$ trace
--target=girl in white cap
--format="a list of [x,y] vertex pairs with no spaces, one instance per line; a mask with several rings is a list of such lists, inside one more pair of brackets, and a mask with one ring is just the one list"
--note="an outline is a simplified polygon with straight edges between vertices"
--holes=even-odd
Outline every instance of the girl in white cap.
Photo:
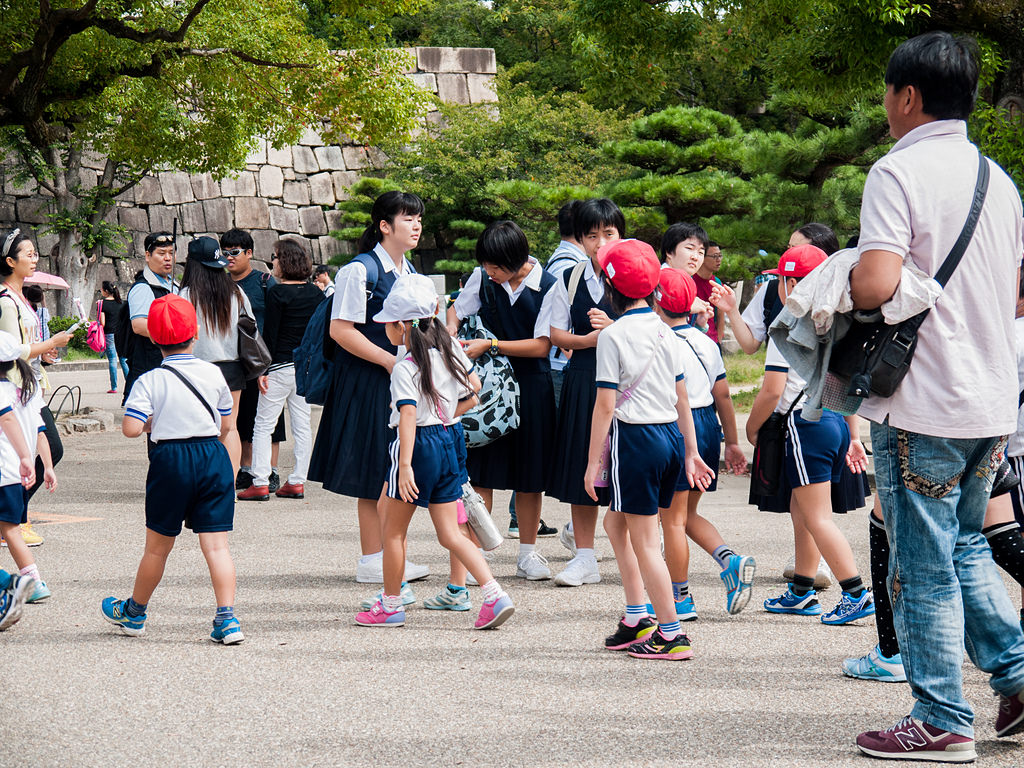
[[391,376],[391,426],[399,432],[390,445],[390,467],[383,510],[383,593],[368,611],[359,612],[354,620],[359,626],[402,626],[406,620],[401,594],[408,526],[417,507],[428,508],[440,543],[459,559],[480,584],[483,603],[474,627],[481,630],[499,626],[515,612],[512,601],[496,582],[480,550],[459,530],[456,503],[462,496],[462,477],[448,423],[476,404],[468,375],[472,365],[462,352],[457,351],[443,323],[438,318],[438,297],[432,281],[423,275],[409,274],[399,277],[373,320],[383,324],[390,343],[408,350],[395,364]]

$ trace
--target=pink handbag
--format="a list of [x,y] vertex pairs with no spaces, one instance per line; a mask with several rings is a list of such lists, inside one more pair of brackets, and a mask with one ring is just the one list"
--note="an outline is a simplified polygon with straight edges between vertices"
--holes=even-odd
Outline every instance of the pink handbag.
[[99,317],[102,311],[102,302],[97,302],[97,320],[91,321],[88,325],[86,336],[86,344],[94,351],[98,353],[104,352],[106,348],[106,341],[103,326],[99,321]]

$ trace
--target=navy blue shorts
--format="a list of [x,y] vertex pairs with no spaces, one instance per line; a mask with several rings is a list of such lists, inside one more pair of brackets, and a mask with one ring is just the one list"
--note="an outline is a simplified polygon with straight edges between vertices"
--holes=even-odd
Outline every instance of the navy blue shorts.
[[228,453],[216,437],[167,440],[152,444],[146,488],[146,527],[159,534],[172,537],[180,534],[183,524],[197,533],[230,531],[233,527],[234,503],[234,478]]
[[683,468],[684,448],[682,439],[676,423],[658,424],[630,424],[613,419],[611,433],[610,509],[630,514],[655,515],[659,509],[670,506]]
[[[425,508],[431,504],[450,503],[462,498],[461,475],[451,428],[440,425],[417,426],[412,459],[412,467],[415,483],[419,493],[414,505]],[[398,468],[400,440],[397,436],[392,442],[390,448],[391,461],[388,477],[387,495],[392,498],[401,499],[398,487]]]
[[1009,463],[1014,472],[1021,481],[1021,484],[1014,488],[1009,493],[1013,508],[1015,518],[1019,525],[1024,529],[1024,456],[1008,456]]
[[[707,489],[698,490],[716,491],[720,464],[722,432],[714,406],[712,405],[692,410],[698,453],[700,457],[715,473],[715,477]],[[685,470],[680,472],[680,476],[675,491],[689,491],[695,488],[688,483]]]
[[786,442],[785,465],[788,480],[793,488],[824,482],[839,483],[850,443],[849,429],[843,417],[833,411],[824,410],[820,422],[813,422],[803,419],[801,410],[797,410],[790,414],[788,426],[788,437]]
[[469,479],[466,462],[467,458],[467,446],[464,429],[461,421],[452,424],[448,427],[455,450],[458,467],[458,471],[461,485],[467,483]]
[[27,493],[25,487],[19,482],[0,486],[0,522],[20,525],[27,522]]

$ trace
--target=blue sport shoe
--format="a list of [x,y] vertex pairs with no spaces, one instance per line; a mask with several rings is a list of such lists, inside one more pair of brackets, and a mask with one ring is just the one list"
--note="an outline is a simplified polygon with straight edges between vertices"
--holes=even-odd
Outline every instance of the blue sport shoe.
[[101,611],[105,619],[116,625],[126,634],[132,636],[142,636],[145,632],[144,624],[146,619],[146,614],[136,617],[129,617],[126,612],[126,600],[118,600],[111,596],[103,599],[101,606]]
[[24,601],[27,603],[33,603],[40,602],[50,597],[51,596],[51,592],[45,582],[41,580],[37,580],[35,583],[35,588],[31,595]]
[[[403,606],[414,604],[417,599],[411,585],[407,582],[402,582],[400,593]],[[366,611],[371,610],[374,604],[382,599],[383,593],[383,588],[373,596],[362,600],[360,606],[361,610]]]
[[842,625],[875,614],[875,608],[872,595],[870,590],[865,589],[859,598],[855,598],[847,592],[843,591],[840,601],[832,611],[820,617],[823,624]]
[[901,654],[897,653],[891,657],[886,657],[881,654],[880,647],[876,645],[868,654],[862,657],[845,659],[842,664],[843,674],[849,677],[866,680],[897,683],[906,681],[905,671],[902,663]]
[[783,614],[808,615],[818,615],[822,613],[822,608],[816,598],[816,593],[814,589],[809,590],[804,596],[796,596],[789,587],[780,597],[764,600],[764,608],[769,612]]
[[14,625],[21,617],[23,605],[34,588],[35,581],[32,577],[14,574],[6,574],[10,576],[6,587],[0,591],[0,632]]
[[756,560],[750,556],[732,555],[729,559],[729,565],[721,572],[720,577],[726,589],[726,607],[728,613],[734,615],[740,613],[750,601],[752,593],[752,583],[756,570]]
[[453,592],[446,586],[434,597],[423,600],[423,607],[427,609],[434,610],[469,611],[472,606],[468,590],[464,589]]
[[[695,621],[698,619],[694,601],[691,595],[687,595],[683,600],[675,602],[675,607],[678,620],[682,622]],[[652,604],[648,603],[646,606],[648,613],[651,617],[655,617],[656,615]]]
[[245,639],[240,627],[240,623],[237,618],[233,617],[222,622],[219,627],[215,622],[210,636],[212,641],[227,645],[240,643]]

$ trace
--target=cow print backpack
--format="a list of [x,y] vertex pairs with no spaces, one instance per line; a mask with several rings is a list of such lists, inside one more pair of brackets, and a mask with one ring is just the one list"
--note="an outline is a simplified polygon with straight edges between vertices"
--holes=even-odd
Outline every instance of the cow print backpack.
[[[474,448],[486,445],[518,428],[520,421],[519,411],[520,389],[511,364],[505,355],[487,352],[475,361],[475,371],[481,380],[480,403],[461,417],[468,447]],[[496,338],[485,328],[476,314],[465,319],[459,331],[459,338],[464,340]]]

